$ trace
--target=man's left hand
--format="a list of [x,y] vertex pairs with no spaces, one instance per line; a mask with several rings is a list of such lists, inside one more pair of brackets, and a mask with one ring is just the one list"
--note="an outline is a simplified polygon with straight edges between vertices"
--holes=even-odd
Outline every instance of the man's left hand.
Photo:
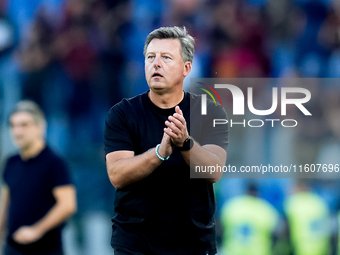
[[189,136],[187,128],[186,121],[181,110],[179,106],[176,106],[175,109],[176,113],[175,113],[171,116],[169,116],[167,121],[165,121],[165,125],[168,127],[164,129],[164,133],[168,134],[171,139],[172,143],[177,147],[182,147],[185,141]]
[[29,244],[39,240],[42,236],[43,234],[36,228],[32,226],[22,226],[13,234],[13,238],[17,243],[24,244]]

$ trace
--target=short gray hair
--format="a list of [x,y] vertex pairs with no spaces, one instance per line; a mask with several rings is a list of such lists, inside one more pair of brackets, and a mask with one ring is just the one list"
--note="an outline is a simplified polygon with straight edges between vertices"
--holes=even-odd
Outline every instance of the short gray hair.
[[31,114],[35,123],[35,124],[42,125],[46,126],[46,119],[44,114],[40,107],[39,108],[38,104],[33,101],[29,100],[23,100],[16,104],[16,105],[12,110],[10,114],[10,117],[16,113],[25,112]]
[[177,39],[180,41],[181,45],[181,53],[184,64],[186,61],[193,62],[194,52],[194,48],[195,40],[192,36],[188,34],[186,28],[184,27],[182,28],[175,26],[171,27],[161,27],[153,31],[148,35],[144,45],[144,49],[143,53],[145,57],[146,55],[147,48],[149,44],[153,39]]

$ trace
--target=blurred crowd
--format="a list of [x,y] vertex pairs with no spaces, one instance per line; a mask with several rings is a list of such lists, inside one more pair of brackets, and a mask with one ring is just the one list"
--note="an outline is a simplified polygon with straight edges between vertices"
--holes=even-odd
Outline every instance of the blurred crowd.
[[[340,86],[335,78],[340,78],[340,2],[336,0],[0,0],[0,159],[4,159],[14,150],[8,135],[7,117],[10,109],[21,99],[28,98],[37,102],[45,111],[48,122],[48,140],[51,146],[66,158],[72,171],[78,192],[79,212],[72,220],[65,234],[72,237],[68,247],[70,254],[109,254],[110,219],[113,215],[114,189],[109,182],[106,173],[102,140],[105,117],[110,107],[125,97],[131,97],[147,90],[144,74],[143,46],[147,34],[157,27],[171,25],[185,26],[196,39],[196,49],[192,72],[185,80],[185,86],[188,91],[191,78],[326,78],[331,82],[319,82],[326,79],[304,80],[312,95],[318,95],[307,107],[314,113],[311,118],[299,118],[299,126],[294,131],[282,128],[268,129],[231,129],[228,156],[228,163],[234,165],[251,165],[259,162],[308,164],[324,162],[339,164],[340,146]],[[258,194],[272,205],[282,218],[285,213],[284,204],[295,183],[295,179],[257,179]],[[311,188],[324,202],[329,211],[329,217],[335,218],[340,208],[340,187],[338,179],[314,179],[310,183]],[[250,180],[223,178],[217,185],[218,219],[224,203],[234,197],[245,194]],[[254,88],[254,101],[261,103],[263,95],[271,91],[271,84]]]

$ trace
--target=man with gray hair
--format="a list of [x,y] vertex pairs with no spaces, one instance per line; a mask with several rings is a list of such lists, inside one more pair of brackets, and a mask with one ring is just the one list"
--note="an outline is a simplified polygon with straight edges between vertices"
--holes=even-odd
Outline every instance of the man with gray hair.
[[63,160],[58,156],[45,143],[46,121],[43,113],[36,103],[26,100],[18,103],[11,113],[9,119],[12,140],[19,149],[19,154],[9,158],[6,163],[3,175],[4,184],[1,189],[0,226],[0,243],[4,237],[4,233],[7,232],[4,249],[4,255],[24,255],[29,254],[62,255],[61,232],[63,224],[76,210],[76,193],[67,168]]
[[194,178],[190,178],[190,165],[211,166],[224,165],[227,157],[228,129],[224,127],[209,128],[205,122],[214,118],[227,119],[226,113],[220,105],[215,106],[211,99],[207,101],[208,116],[190,119],[190,113],[201,111],[201,98],[197,95],[183,91],[183,79],[190,73],[194,54],[194,38],[188,34],[185,28],[173,27],[162,27],[150,33],[146,40],[144,49],[145,63],[145,75],[149,88],[147,92],[130,99],[125,99],[111,108],[106,119],[104,136],[107,170],[110,181],[116,189],[115,208],[116,215],[113,219],[111,244],[115,255],[137,254],[142,255],[197,255],[216,254],[215,231],[215,201],[213,189],[213,183],[219,180],[222,173],[201,173]]

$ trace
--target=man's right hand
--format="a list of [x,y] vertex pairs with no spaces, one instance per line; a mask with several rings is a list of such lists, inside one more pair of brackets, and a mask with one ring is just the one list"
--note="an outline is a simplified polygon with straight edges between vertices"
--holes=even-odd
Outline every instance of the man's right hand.
[[17,242],[21,244],[29,244],[33,242],[37,241],[42,237],[43,233],[36,228],[35,228],[32,226],[21,226],[13,235],[13,239]]
[[171,155],[173,151],[173,145],[172,145],[170,136],[168,135],[164,132],[163,135],[162,140],[160,146],[158,150],[158,153],[164,158],[165,158]]

